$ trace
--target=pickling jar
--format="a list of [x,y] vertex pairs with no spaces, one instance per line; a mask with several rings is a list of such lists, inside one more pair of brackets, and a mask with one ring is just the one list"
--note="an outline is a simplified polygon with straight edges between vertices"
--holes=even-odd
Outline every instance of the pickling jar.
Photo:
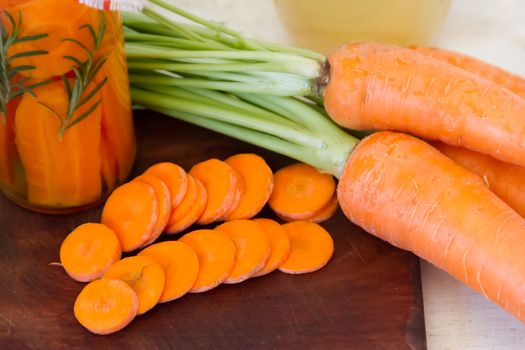
[[0,53],[0,189],[4,195],[21,206],[37,211],[54,214],[70,213],[92,207],[104,200],[111,191],[128,177],[134,161],[136,149],[121,19],[118,12],[95,9],[81,4],[76,0],[0,0],[2,35]]

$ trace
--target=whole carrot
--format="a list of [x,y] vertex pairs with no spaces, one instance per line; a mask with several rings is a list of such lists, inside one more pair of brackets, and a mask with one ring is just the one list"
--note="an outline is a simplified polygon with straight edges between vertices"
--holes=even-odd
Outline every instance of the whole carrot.
[[382,44],[361,42],[343,45],[329,56],[329,79],[324,92],[324,104],[327,112],[337,123],[345,127],[358,130],[393,130],[406,132],[431,140],[439,140],[450,145],[459,146],[486,154],[507,162],[525,166],[525,100],[499,85],[468,72],[410,49]]
[[376,236],[400,248],[411,251],[475,289],[525,322],[525,256],[525,220],[492,193],[480,178],[455,163],[424,142],[406,135],[389,132],[379,132],[368,137],[359,144],[348,160],[338,188],[338,196],[342,210],[350,220]]
[[524,98],[525,98],[525,79],[500,68],[470,56],[456,52],[434,47],[416,46],[410,46],[410,48],[423,54],[448,63],[480,76],[481,77],[494,82],[509,89]]

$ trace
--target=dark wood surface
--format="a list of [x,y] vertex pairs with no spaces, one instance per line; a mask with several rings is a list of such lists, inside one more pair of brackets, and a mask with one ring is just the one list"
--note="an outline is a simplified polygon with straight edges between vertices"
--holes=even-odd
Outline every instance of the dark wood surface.
[[[206,293],[187,295],[176,301],[159,305],[146,314],[138,317],[125,330],[109,336],[92,335],[77,323],[72,312],[73,303],[83,284],[71,280],[59,266],[49,265],[57,261],[60,244],[67,233],[81,223],[100,220],[100,208],[69,216],[49,216],[32,213],[18,207],[0,196],[0,349],[39,348],[45,349],[96,348],[160,349],[177,348],[249,349],[258,348],[302,349],[307,348],[330,349],[425,349],[425,336],[419,265],[416,257],[393,247],[369,235],[349,222],[340,212],[324,225],[334,237],[335,253],[330,263],[318,272],[301,275],[289,275],[278,272],[235,285],[222,285]],[[173,161],[188,169],[197,162],[212,157],[223,158],[239,152],[257,152],[265,157],[274,170],[292,161],[231,139],[149,112],[139,112],[136,119],[139,152],[135,170],[135,175],[157,161]],[[266,208],[261,216],[274,217]]]

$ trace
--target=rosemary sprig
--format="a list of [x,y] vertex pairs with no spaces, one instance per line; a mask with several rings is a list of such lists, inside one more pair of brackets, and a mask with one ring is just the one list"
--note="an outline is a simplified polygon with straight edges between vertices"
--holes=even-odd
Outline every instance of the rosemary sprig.
[[13,65],[11,62],[19,58],[42,55],[49,53],[44,50],[33,50],[21,52],[8,56],[8,49],[13,45],[20,43],[38,40],[49,36],[45,33],[25,36],[21,36],[22,15],[19,11],[17,21],[9,11],[3,11],[2,13],[10,24],[12,28],[10,34],[0,20],[0,112],[2,115],[2,122],[5,126],[7,119],[7,107],[10,100],[26,92],[35,96],[33,89],[48,82],[42,82],[30,85],[26,85],[30,79],[29,77],[22,78],[14,82],[14,78],[18,72],[33,70],[36,67],[32,65]]
[[74,43],[86,52],[87,58],[83,63],[80,59],[71,55],[66,55],[63,58],[73,62],[75,65],[72,69],[75,76],[71,84],[65,74],[61,77],[67,93],[69,102],[66,115],[63,117],[51,107],[41,102],[38,102],[46,108],[52,111],[57,118],[60,124],[58,139],[61,140],[66,130],[79,123],[95,111],[102,101],[100,98],[91,104],[82,114],[75,118],[73,117],[79,108],[91,102],[107,81],[109,77],[105,77],[99,82],[89,92],[87,89],[106,61],[106,57],[101,55],[97,56],[96,55],[104,37],[105,30],[103,14],[101,14],[98,32],[89,24],[82,25],[78,30],[87,30],[93,40],[94,47],[91,51],[85,44],[74,38],[65,38],[61,41],[68,41]]

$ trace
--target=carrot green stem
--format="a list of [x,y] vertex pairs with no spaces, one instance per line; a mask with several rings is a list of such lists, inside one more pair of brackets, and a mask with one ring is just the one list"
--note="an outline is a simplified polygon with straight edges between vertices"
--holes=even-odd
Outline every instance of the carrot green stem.
[[[296,159],[307,163],[336,176],[340,176],[346,159],[357,142],[357,140],[339,129],[313,108],[299,103],[301,111],[305,117],[306,124],[302,124],[293,116],[288,113],[298,112],[284,109],[281,115],[262,108],[255,103],[248,103],[243,101],[240,96],[233,96],[215,91],[184,89],[174,87],[167,89],[161,86],[148,85],[139,87],[132,85],[131,93],[135,103],[147,108],[187,122],[195,124],[256,145]],[[269,103],[278,106],[298,102],[290,98],[281,98],[273,96],[265,96]]]
[[141,14],[124,17],[127,59],[130,72],[131,92],[134,103],[169,116],[213,130],[293,158],[312,165],[323,171],[340,176],[347,158],[358,141],[335,125],[312,100],[296,97],[312,95],[315,80],[322,74],[325,57],[314,52],[248,39],[223,25],[205,20],[188,13],[162,0],[149,0],[154,4],[193,23],[179,23],[164,13],[159,13],[152,7],[146,6]]

